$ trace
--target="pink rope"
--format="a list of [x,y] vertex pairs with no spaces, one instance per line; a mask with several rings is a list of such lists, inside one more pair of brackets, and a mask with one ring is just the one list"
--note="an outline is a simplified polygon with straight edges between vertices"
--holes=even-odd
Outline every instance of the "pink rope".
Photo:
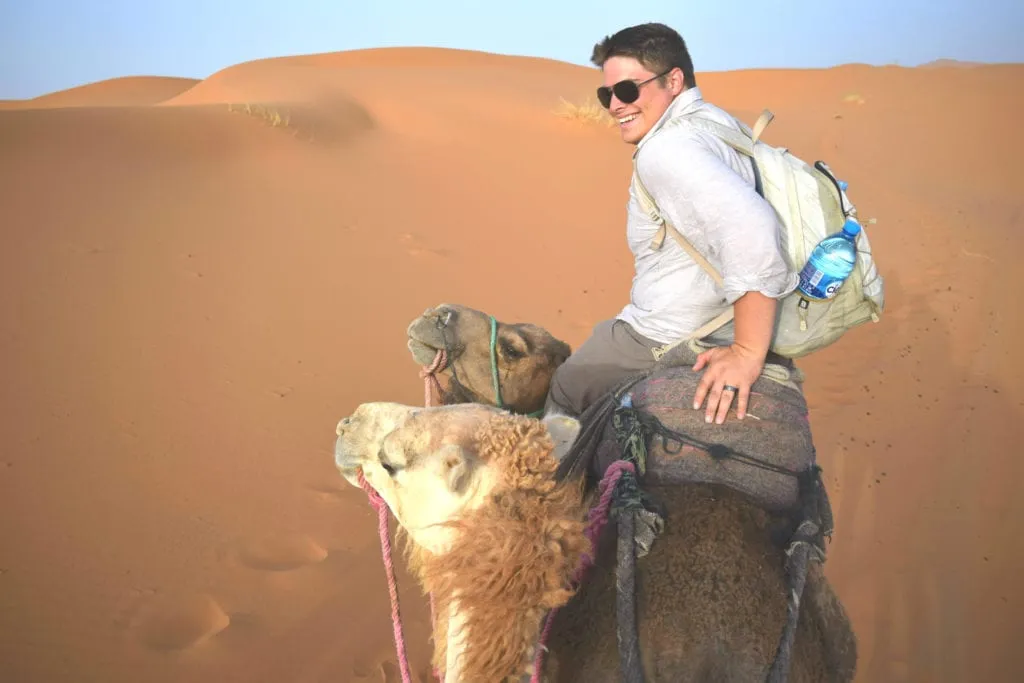
[[[445,366],[447,362],[447,352],[439,348],[432,363],[421,370],[420,375],[424,380],[424,406],[430,407],[436,404],[441,392],[441,387],[436,375],[437,371]],[[433,634],[436,623],[435,601],[432,593],[429,593],[431,634]],[[442,673],[435,666],[432,673],[440,682],[443,678]]]
[[[358,470],[358,481],[378,515],[378,528],[391,603],[393,631],[402,679],[402,683],[412,683],[406,650],[399,606],[397,588],[391,551],[387,515],[387,504],[365,479],[362,470]],[[598,538],[608,520],[615,485],[625,470],[635,472],[633,463],[619,460],[610,465],[599,485],[600,496],[599,501],[588,513],[588,520],[585,533],[595,551]],[[440,349],[431,364],[422,368],[420,375],[424,380],[424,402],[427,407],[437,404],[435,396],[440,394],[441,387],[435,373],[446,364],[447,353]],[[547,649],[547,644],[557,607],[548,613],[538,644],[531,683],[539,683],[544,654]],[[594,559],[589,553],[584,555],[573,577],[573,582],[577,584],[593,564]],[[430,594],[431,634],[436,620],[434,597]],[[435,667],[433,673],[439,681],[444,677]]]
[[[595,553],[598,539],[609,518],[610,507],[616,484],[624,471],[636,472],[632,462],[617,460],[609,466],[599,485],[600,496],[599,501],[588,513],[588,521],[585,532]],[[548,614],[537,646],[531,683],[540,683],[544,652],[548,651],[546,645],[558,607],[554,608]],[[583,556],[581,563],[574,574],[573,581],[577,585],[584,575],[594,563],[594,557],[588,553]]]
[[[393,631],[399,665],[403,683],[412,683],[411,675],[407,656],[399,606],[397,588],[392,557],[387,517],[388,511],[387,504],[366,480],[361,469],[358,473],[358,482],[367,495],[370,503],[378,512],[378,528],[383,560],[386,572],[391,605]],[[443,349],[438,351],[432,363],[422,369],[420,375],[425,380],[425,405],[429,407],[435,404],[434,388],[440,395],[440,384],[435,374],[447,361],[447,353]],[[432,593],[430,599],[431,621],[431,633],[435,624],[434,601]],[[435,667],[434,674],[440,680],[441,676]]]
[[394,573],[388,529],[388,511],[387,504],[365,479],[361,468],[357,475],[360,486],[366,493],[372,506],[378,511],[378,527],[381,543],[383,560],[386,572],[392,610],[393,633],[397,652],[399,665],[403,683],[412,683],[406,651],[398,600],[397,585]]
[[429,366],[424,366],[420,372],[420,377],[424,379],[424,406],[429,407],[436,404],[437,398],[440,394],[441,390],[440,383],[435,373],[440,369],[444,367],[447,361],[447,355],[445,349],[439,349],[436,354],[434,359]]

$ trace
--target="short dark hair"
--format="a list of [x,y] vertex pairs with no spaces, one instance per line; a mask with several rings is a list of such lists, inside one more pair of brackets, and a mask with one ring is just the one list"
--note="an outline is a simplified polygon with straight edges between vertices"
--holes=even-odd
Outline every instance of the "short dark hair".
[[686,87],[696,87],[696,80],[692,61],[685,42],[678,32],[663,23],[646,23],[623,29],[595,44],[591,58],[592,63],[601,68],[610,57],[621,56],[632,57],[653,73],[660,74],[677,67],[682,70]]

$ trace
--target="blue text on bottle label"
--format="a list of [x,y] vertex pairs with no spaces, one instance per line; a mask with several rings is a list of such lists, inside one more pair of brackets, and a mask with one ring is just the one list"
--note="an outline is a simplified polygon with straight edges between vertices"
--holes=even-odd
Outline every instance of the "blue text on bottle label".
[[810,263],[807,263],[799,275],[799,290],[809,298],[820,300],[831,299],[837,294],[845,278],[830,276]]

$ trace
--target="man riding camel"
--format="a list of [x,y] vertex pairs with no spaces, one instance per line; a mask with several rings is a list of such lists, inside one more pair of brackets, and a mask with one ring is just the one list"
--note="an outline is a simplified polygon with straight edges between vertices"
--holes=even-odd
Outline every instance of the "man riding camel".
[[753,162],[713,135],[688,125],[664,126],[670,119],[694,112],[738,131],[738,125],[728,113],[703,99],[685,42],[676,31],[662,24],[650,23],[623,29],[595,45],[591,59],[604,72],[598,98],[618,122],[622,140],[636,147],[636,173],[664,216],[722,275],[721,287],[675,240],[666,240],[658,250],[650,246],[660,227],[641,206],[634,178],[627,207],[626,234],[635,269],[629,302],[617,315],[596,325],[591,335],[554,374],[545,410],[577,416],[622,380],[652,368],[659,348],[688,337],[734,305],[735,320],[704,339],[716,345],[699,356],[693,370],[704,372],[692,402],[694,410],[704,407],[706,421],[722,424],[735,399],[736,417],[744,419],[751,387],[767,362],[790,364],[768,352],[780,298],[795,290],[799,276],[788,267],[780,244],[780,222],[771,205],[757,192]]

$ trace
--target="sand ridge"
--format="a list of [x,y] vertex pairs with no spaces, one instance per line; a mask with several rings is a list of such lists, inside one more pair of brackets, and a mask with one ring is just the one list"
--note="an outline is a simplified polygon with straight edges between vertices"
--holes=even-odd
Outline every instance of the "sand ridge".
[[[631,152],[610,127],[558,117],[558,101],[584,102],[600,79],[594,70],[545,60],[412,48],[279,58],[237,65],[201,81],[152,82],[129,97],[101,84],[47,96],[60,106],[0,111],[0,207],[6,247],[0,254],[0,352],[7,359],[0,424],[0,666],[17,681],[398,681],[373,510],[332,468],[334,423],[358,403],[370,400],[422,401],[422,386],[404,344],[404,326],[419,312],[442,301],[458,301],[507,319],[535,322],[577,346],[597,321],[618,311],[627,296],[631,269],[622,226]],[[838,519],[827,568],[850,612],[861,643],[861,681],[1013,680],[1024,668],[1014,636],[1021,631],[1024,594],[1016,578],[1023,563],[1020,444],[1024,373],[1014,352],[1024,321],[1015,299],[1022,277],[1011,261],[1024,241],[1019,138],[1013,136],[1023,66],[912,69],[850,65],[833,69],[697,74],[703,93],[751,122],[766,105],[777,114],[765,137],[810,159],[825,158],[848,183],[862,216],[879,219],[868,228],[889,292],[884,322],[856,330],[836,346],[804,362],[813,428]],[[406,636],[415,670],[427,681],[427,607],[400,570]]]
[[8,100],[0,101],[0,110],[25,108],[32,109],[64,107],[126,106],[143,106],[154,105],[179,95],[201,81],[196,79],[172,77],[144,76],[126,76],[83,85],[25,100]]

